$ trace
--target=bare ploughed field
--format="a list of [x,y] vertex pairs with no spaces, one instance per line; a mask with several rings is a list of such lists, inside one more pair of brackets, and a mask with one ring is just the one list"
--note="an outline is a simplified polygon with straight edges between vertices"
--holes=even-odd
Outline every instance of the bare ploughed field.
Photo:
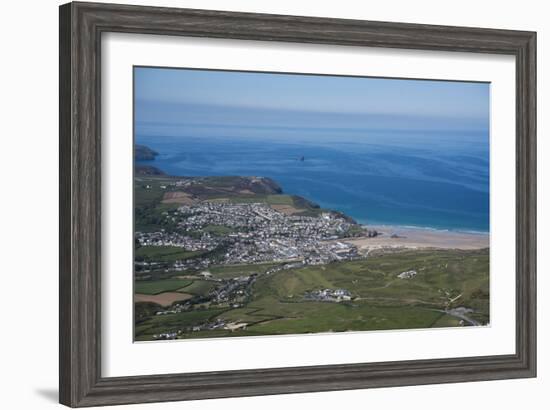
[[287,215],[292,215],[298,213],[303,212],[303,209],[298,209],[291,205],[277,204],[272,204],[269,206],[279,212],[283,213]]
[[192,295],[186,293],[176,292],[164,292],[156,295],[140,294],[139,293],[135,294],[134,302],[152,302],[158,304],[162,306],[169,306],[173,303],[177,301],[183,301],[192,298]]
[[489,234],[483,233],[478,233],[458,232],[417,228],[412,228],[384,226],[369,226],[369,229],[378,231],[383,234],[376,237],[368,238],[357,238],[346,240],[344,242],[352,243],[361,249],[398,248],[428,248],[457,249],[468,250],[489,248]]
[[196,201],[193,196],[187,193],[179,191],[173,191],[171,192],[166,192],[163,197],[162,203],[167,204],[176,203],[174,204],[190,205],[194,204]]

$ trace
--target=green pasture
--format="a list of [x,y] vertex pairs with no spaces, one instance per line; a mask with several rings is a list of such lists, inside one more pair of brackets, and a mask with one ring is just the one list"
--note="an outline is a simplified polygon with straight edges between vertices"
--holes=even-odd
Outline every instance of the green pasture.
[[[460,320],[441,312],[448,307],[466,306],[475,310],[469,317],[485,324],[489,322],[489,250],[464,251],[456,250],[437,250],[411,251],[381,254],[362,260],[339,262],[280,271],[270,275],[260,275],[253,286],[251,299],[242,307],[221,310],[214,306],[203,311],[184,312],[166,322],[162,322],[165,329],[176,326],[180,317],[184,324],[191,320],[194,324],[209,317],[207,311],[229,321],[249,324],[246,329],[233,332],[220,330],[195,332],[181,337],[214,337],[356,331],[408,329],[459,326]],[[349,290],[352,295],[352,301],[338,302],[307,301],[303,296],[307,292],[326,288],[334,289],[341,288]],[[274,265],[213,266],[208,269],[216,277],[233,277],[267,270]],[[412,279],[399,279],[398,274],[409,270],[417,270],[417,276]],[[207,286],[196,281],[181,290],[192,293],[194,286]],[[147,326],[150,320],[140,321],[139,326]]]
[[153,295],[159,294],[165,292],[175,291],[188,286],[194,282],[190,280],[170,279],[163,279],[165,280],[143,281],[136,281],[134,290],[136,294],[137,293]]
[[137,261],[141,258],[144,260],[149,260],[157,262],[173,262],[179,260],[183,260],[195,257],[200,255],[204,252],[198,251],[187,251],[181,247],[169,246],[143,246],[136,249],[134,257]]

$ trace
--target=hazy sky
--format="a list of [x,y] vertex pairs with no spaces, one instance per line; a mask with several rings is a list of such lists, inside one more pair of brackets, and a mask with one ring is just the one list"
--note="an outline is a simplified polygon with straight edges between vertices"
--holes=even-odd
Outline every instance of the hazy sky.
[[489,84],[457,82],[282,74],[135,67],[135,109],[136,131],[148,134],[158,132],[168,135],[182,133],[207,134],[229,132],[246,136],[258,135],[257,130],[316,128],[328,130],[369,129],[474,131],[486,134],[489,126]]

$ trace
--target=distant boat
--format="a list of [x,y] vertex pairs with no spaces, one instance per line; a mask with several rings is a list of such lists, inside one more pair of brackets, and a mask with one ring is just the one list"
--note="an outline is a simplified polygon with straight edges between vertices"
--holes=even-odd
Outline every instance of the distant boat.
[[303,157],[302,155],[299,160],[303,162],[305,159],[304,155]]

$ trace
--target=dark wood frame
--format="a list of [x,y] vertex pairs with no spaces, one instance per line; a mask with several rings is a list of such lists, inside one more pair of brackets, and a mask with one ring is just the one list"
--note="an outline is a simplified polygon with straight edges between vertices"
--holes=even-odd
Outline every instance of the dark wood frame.
[[[533,377],[536,373],[536,39],[535,32],[455,27],[319,18],[87,3],[70,3],[60,7],[60,345],[60,402],[73,407],[289,393]],[[343,45],[504,54],[516,56],[516,185],[517,199],[516,282],[517,286],[516,353],[509,355],[320,366],[107,378],[101,377],[100,297],[101,223],[100,89],[101,35],[106,32],[117,32]]]

